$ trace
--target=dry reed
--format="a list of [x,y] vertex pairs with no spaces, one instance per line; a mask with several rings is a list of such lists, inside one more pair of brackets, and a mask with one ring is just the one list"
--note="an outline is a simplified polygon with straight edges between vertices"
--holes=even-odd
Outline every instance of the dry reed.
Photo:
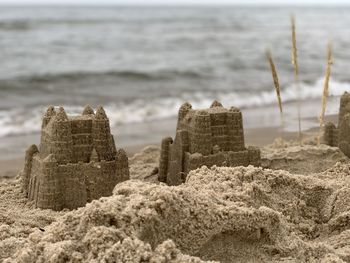
[[302,144],[301,122],[301,101],[300,94],[299,75],[299,69],[298,65],[297,48],[296,37],[295,22],[295,18],[293,15],[291,18],[292,39],[292,64],[294,68],[294,80],[297,91],[297,101],[298,121],[298,135],[299,143]]
[[325,113],[326,109],[327,99],[329,95],[329,82],[331,71],[331,66],[333,63],[332,47],[331,43],[328,44],[327,53],[327,67],[326,69],[324,82],[323,89],[322,102],[321,109],[321,113],[319,117],[320,127],[318,139],[318,144],[320,144],[322,129],[324,125]]
[[280,88],[278,76],[274,62],[270,50],[267,50],[266,53],[267,58],[269,62],[272,75],[273,80],[276,93],[277,96],[280,113],[283,114],[282,104]]
[[270,50],[267,50],[266,52],[266,56],[269,62],[270,67],[274,84],[275,89],[277,97],[280,112],[281,124],[281,129],[280,133],[281,139],[283,139],[284,121],[283,114],[282,101],[281,97],[281,93],[278,76],[276,68],[273,60],[272,55]]

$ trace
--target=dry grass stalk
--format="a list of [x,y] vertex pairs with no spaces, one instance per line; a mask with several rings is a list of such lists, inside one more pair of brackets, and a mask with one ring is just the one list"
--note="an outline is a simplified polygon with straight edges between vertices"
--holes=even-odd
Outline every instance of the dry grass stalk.
[[271,73],[272,71],[272,76],[276,93],[277,96],[280,113],[283,114],[282,103],[280,91],[280,88],[278,76],[274,62],[271,54],[270,50],[267,50],[266,55],[270,65]]
[[322,129],[324,125],[325,112],[326,110],[327,99],[329,95],[329,82],[331,71],[331,66],[333,63],[332,47],[331,43],[328,44],[327,53],[327,65],[324,82],[323,89],[322,103],[321,112],[320,117],[319,115],[320,127],[318,139],[318,145],[320,142],[322,131]]
[[297,48],[296,37],[295,22],[295,18],[293,15],[291,18],[292,39],[292,64],[294,68],[294,78],[295,84],[297,91],[297,95],[298,125],[298,135],[300,144],[302,144],[301,124],[301,100],[300,95],[299,76],[299,69],[298,65]]
[[268,59],[271,71],[275,89],[278,101],[279,108],[280,112],[281,122],[281,138],[283,139],[284,120],[283,115],[282,101],[281,97],[281,93],[278,76],[276,68],[273,60],[272,55],[270,50],[267,50],[266,53],[267,59]]
[[296,38],[295,22],[295,18],[293,15],[291,18],[292,36],[292,63],[294,68],[294,72],[297,77],[298,75],[298,70],[299,72],[298,63],[297,51]]

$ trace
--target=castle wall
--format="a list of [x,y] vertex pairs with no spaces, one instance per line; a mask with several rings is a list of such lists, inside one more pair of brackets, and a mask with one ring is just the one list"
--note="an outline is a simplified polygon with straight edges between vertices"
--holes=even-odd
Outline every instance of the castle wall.
[[326,122],[324,129],[323,142],[328,145],[333,147],[338,146],[338,130],[334,124],[330,122],[328,122],[327,124]]
[[349,113],[350,113],[350,94],[347,92],[346,92],[341,96],[340,101],[339,111],[338,120],[338,127],[340,126],[344,116]]
[[47,209],[60,210],[63,208],[62,201],[63,196],[61,191],[62,187],[61,179],[57,175],[58,164],[54,162],[43,162],[40,158],[38,154],[33,158],[32,165],[32,176],[30,179],[29,191],[28,195],[29,199],[34,201],[36,206]]
[[210,121],[211,137],[211,147],[215,146],[215,145],[219,146],[220,149],[225,151],[230,150],[230,139],[228,135],[228,128],[226,123],[227,121],[227,115],[225,111],[223,112],[219,112],[214,114],[210,114],[210,118],[211,122]]
[[67,120],[65,121],[55,121],[55,119],[47,125],[45,129],[43,129],[41,135],[40,150],[40,155],[43,159],[50,154],[54,154],[57,161],[61,164],[72,162],[73,158],[73,139],[71,131],[71,122]]
[[231,151],[225,153],[226,161],[227,165],[225,166],[232,166],[230,167],[239,166],[248,166],[250,163],[248,150],[244,150],[244,151],[235,152]]
[[39,162],[40,159],[37,154],[36,156],[33,157],[32,162],[31,175],[29,179],[29,181],[28,196],[29,200],[35,200],[37,199],[36,195],[37,196],[38,189],[39,179],[38,179],[42,173],[41,165]]
[[30,178],[32,168],[32,164],[34,155],[38,153],[38,149],[36,145],[31,145],[27,150],[25,156],[25,161],[24,168],[22,172],[22,189],[25,195],[28,196],[28,193]]
[[185,124],[184,119],[192,111],[192,106],[188,103],[184,103],[180,108],[178,113],[177,130],[182,129],[183,129]]
[[86,181],[85,172],[89,170],[86,164],[82,163],[74,164],[71,163],[66,165],[59,165],[56,175],[57,178],[61,177],[60,182],[62,186],[61,192],[63,196],[62,205],[65,208],[72,209],[86,205],[87,199],[87,188]]
[[227,114],[227,125],[229,141],[229,145],[228,150],[233,151],[241,151],[245,149],[245,144],[244,135],[243,124],[242,113],[239,111],[232,111],[230,110]]
[[261,153],[259,148],[258,147],[250,146],[246,149],[248,150],[249,160],[249,164],[255,166],[260,166],[261,164]]
[[205,164],[207,167],[218,166],[248,166],[250,163],[249,154],[248,150],[243,150],[245,151],[235,152],[230,151],[226,152],[221,152],[207,156],[205,156],[198,154],[193,154],[187,153],[185,154],[184,169],[185,174],[187,174],[191,171],[201,167]]
[[208,112],[204,111],[198,111],[193,117],[189,131],[188,130],[189,136],[189,149],[190,153],[199,153],[203,155],[207,155],[211,154],[212,145],[211,122],[211,118]]
[[128,158],[126,153],[123,149],[119,149],[116,154],[116,161],[117,169],[116,173],[117,177],[117,181],[120,182],[128,180],[130,177],[129,171],[129,167]]
[[[94,178],[95,184],[96,185],[95,192],[95,196],[101,197],[102,196],[107,196],[112,194],[113,189],[118,182],[121,182],[121,178],[117,178],[117,176],[116,169],[117,169],[115,161],[105,162],[107,161],[101,161],[98,175],[99,174],[98,178]],[[93,199],[95,199],[92,194]]]
[[72,162],[76,163],[81,161],[82,162],[89,162],[90,156],[93,148],[92,127],[92,120],[91,118],[89,119],[73,119],[71,122],[72,131],[73,145],[73,158]]
[[350,156],[350,115],[349,113],[345,115],[344,115],[340,124],[339,129],[339,147],[343,153],[347,156]]
[[36,207],[47,209],[60,210],[64,208],[73,209],[84,205],[88,202],[101,197],[111,195],[116,184],[129,179],[129,168],[127,154],[122,150],[117,151],[113,137],[110,132],[109,121],[102,107],[98,108],[95,115],[91,107],[85,107],[83,115],[69,118],[61,106],[56,114],[54,107],[49,107],[43,119],[40,147],[39,151],[34,144],[26,151],[25,165],[22,175],[23,189],[28,198],[35,202]]
[[41,173],[37,178],[39,183],[37,187],[38,187],[35,198],[37,208],[38,207],[47,209],[60,210],[63,208],[63,200],[64,196],[62,192],[63,187],[62,182],[58,176],[57,178],[58,172],[58,162],[42,162],[37,164],[40,165],[39,169],[41,169]]
[[189,171],[196,169],[204,165],[210,167],[214,165],[221,166],[241,166],[254,165],[259,166],[261,161],[260,150],[255,147],[251,147],[245,148],[242,115],[238,108],[225,109],[219,102],[214,101],[210,109],[204,110],[192,110],[191,105],[186,103],[182,105],[179,111],[178,121],[176,134],[174,142],[171,144],[171,138],[163,138],[159,168],[159,181],[165,182],[169,185],[178,185],[184,182]]
[[39,151],[41,158],[44,158],[50,154],[51,152],[52,145],[51,144],[51,138],[50,134],[47,130],[46,128],[45,128],[41,130],[41,135],[39,147]]
[[108,161],[70,164],[64,165],[60,165],[56,162],[48,162],[42,161],[39,157],[33,158],[32,169],[33,176],[30,180],[29,195],[29,200],[34,200],[37,207],[47,209],[60,210],[64,208],[73,209],[83,206],[88,202],[101,197],[111,195],[116,184],[125,180],[129,179],[128,165],[124,159],[124,164],[117,169],[117,161]]
[[94,118],[92,126],[93,144],[95,148],[100,159],[103,160],[109,161],[114,159],[113,148],[112,144],[113,140],[111,137],[109,123],[108,119],[100,119]]
[[185,122],[177,126],[181,126],[183,130],[187,130],[190,135],[189,143],[190,147],[190,152],[193,153],[198,152],[207,155],[211,153],[214,146],[218,146],[220,150],[227,151],[241,151],[245,149],[244,142],[244,136],[242,115],[239,110],[234,109],[229,111],[225,110],[213,112],[207,112],[203,111],[191,112],[191,117],[189,123]]
[[329,122],[325,125],[324,129],[323,140],[324,143],[331,146],[335,146],[339,147],[342,152],[350,158],[350,127],[349,129],[350,123],[350,94],[346,92],[341,96],[340,102],[338,120],[338,125],[337,129],[334,124]]
[[183,130],[178,130],[174,142],[174,143],[169,146],[169,157],[168,168],[169,166],[168,173],[166,179],[166,183],[170,185],[178,185],[184,182],[185,178],[184,167],[184,158],[185,153],[189,150],[189,136],[188,132]]
[[167,137],[163,139],[161,145],[161,152],[159,168],[158,179],[161,182],[166,182],[166,179],[168,171],[169,156],[170,146],[173,142],[173,141],[171,137]]

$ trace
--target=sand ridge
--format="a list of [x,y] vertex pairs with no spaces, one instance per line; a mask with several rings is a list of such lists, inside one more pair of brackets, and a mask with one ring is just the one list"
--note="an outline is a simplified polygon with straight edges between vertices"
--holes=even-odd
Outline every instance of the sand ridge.
[[350,159],[337,147],[332,147],[323,144],[317,145],[315,140],[309,140],[304,143],[303,147],[300,147],[299,142],[295,141],[289,141],[287,142],[280,139],[276,139],[273,144],[261,148],[262,160],[262,167],[278,170],[283,170],[298,174],[306,174],[322,172],[330,168],[338,162],[346,162]]
[[[77,210],[57,212],[49,210],[35,210],[22,198],[17,197],[18,207],[34,215],[32,220],[24,221],[20,215],[10,214],[9,206],[19,192],[17,181],[7,181],[0,184],[1,200],[6,197],[9,203],[6,208],[2,203],[2,220],[0,243],[1,259],[7,262],[198,262],[213,260],[224,262],[345,262],[350,261],[349,206],[346,197],[349,196],[350,182],[350,165],[344,162],[338,162],[331,168],[323,172],[304,175],[292,174],[286,171],[257,168],[251,166],[230,168],[223,167],[201,168],[189,173],[186,183],[176,187],[142,181],[144,177],[148,178],[157,163],[159,149],[150,147],[130,161],[131,169],[131,178],[137,178],[116,186],[112,196],[96,200]],[[148,171],[142,176],[142,167],[147,167]],[[44,221],[36,220],[42,216]]]

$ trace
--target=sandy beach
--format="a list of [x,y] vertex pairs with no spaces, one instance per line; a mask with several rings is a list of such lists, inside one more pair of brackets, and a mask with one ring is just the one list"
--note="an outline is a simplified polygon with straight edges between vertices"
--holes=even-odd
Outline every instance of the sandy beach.
[[[246,153],[250,162],[249,144],[258,146],[259,157],[257,167],[252,165],[231,167],[219,166],[199,166],[188,173],[184,182],[174,187],[159,181],[161,152],[159,143],[152,145],[133,145],[125,147],[129,160],[125,158],[127,167],[127,180],[118,182],[110,194],[86,202],[70,210],[66,208],[53,210],[39,208],[36,200],[29,200],[24,193],[25,172],[16,177],[24,165],[24,158],[10,158],[0,161],[0,262],[15,262],[193,262],[347,262],[349,257],[348,215],[349,211],[348,198],[350,186],[349,171],[349,159],[339,148],[317,143],[318,129],[316,117],[307,117],[302,122],[314,123],[314,127],[302,132],[303,142],[301,146],[296,132],[281,131],[278,127],[247,128],[240,142],[246,141],[243,150],[231,153]],[[68,117],[62,107],[56,113],[53,107],[43,118],[43,136],[51,135],[52,125],[66,125],[70,131],[79,123],[108,123],[108,119],[103,109],[99,107],[96,113],[87,106],[88,115]],[[224,116],[226,125],[226,116],[238,117],[242,128],[242,116],[238,109],[229,112],[218,102],[214,102],[210,112],[214,116]],[[85,169],[78,185],[94,179],[106,160],[93,159],[91,151],[88,166],[95,169],[91,180]],[[55,167],[60,167],[54,155],[44,158],[45,165],[53,160]],[[338,115],[329,115],[325,120],[336,122]],[[40,155],[35,155],[36,161],[40,161]],[[30,167],[30,173],[39,168]],[[118,150],[114,161],[119,160]],[[180,121],[192,121],[190,117]],[[108,138],[112,138],[108,128]],[[46,179],[52,174],[44,174]],[[243,129],[237,130],[243,135]],[[77,165],[85,165],[82,161]],[[57,135],[60,130],[54,130]]]
[[[280,136],[280,132],[274,127],[266,128],[246,129],[246,141],[248,145],[265,146],[263,145],[271,144],[274,140]],[[12,177],[16,176],[21,169],[23,169],[24,159],[24,152],[22,157],[18,157],[2,160],[0,160],[0,177]],[[160,142],[153,142],[155,143],[126,146],[125,149],[129,157],[131,157],[135,154],[139,152],[145,147],[149,145],[152,145],[156,147],[160,147]],[[291,140],[297,138],[297,133],[293,132],[285,132],[283,135],[285,140]],[[316,129],[312,129],[303,133],[306,136],[310,136],[314,134]]]
[[[24,159],[24,155],[23,153],[23,157],[12,158],[10,159],[0,160],[0,177],[12,177],[16,176],[21,169],[23,169]],[[142,149],[147,146],[145,143],[144,145],[130,146],[126,148],[127,153],[129,156],[133,156],[134,154],[138,152]]]
[[0,96],[0,263],[85,263],[205,263],[264,262],[279,263],[350,263],[350,92],[350,83],[348,75],[348,8],[332,5],[325,7],[307,6],[271,5],[264,1],[250,1],[249,6],[217,4],[221,1],[185,1],[186,5],[152,5],[145,4],[128,6],[101,5],[102,1],[71,0],[43,5],[44,0],[32,5],[7,6],[0,0],[0,45],[1,49]]
[[[262,147],[262,168],[251,167],[203,167],[190,173],[184,185],[172,187],[157,183],[157,176],[153,172],[158,165],[160,150],[155,146],[146,147],[129,159],[131,180],[117,185],[112,196],[96,200],[84,207],[72,211],[64,210],[59,212],[34,208],[34,204],[22,196],[19,180],[5,179],[0,182],[0,221],[2,222],[0,234],[0,258],[6,262],[32,262],[36,261],[57,262],[64,260],[71,262],[109,261],[117,258],[121,262],[237,262],[348,262],[349,238],[347,228],[348,204],[342,200],[347,197],[349,191],[348,160],[337,148],[324,145],[317,146],[310,140],[301,147],[296,143],[276,141],[273,145]],[[252,131],[246,134],[258,135]],[[15,160],[7,163],[16,164]]]
[[[129,161],[130,180],[115,185],[112,195],[96,199],[77,209],[57,211],[37,208],[34,201],[29,201],[24,195],[22,187],[22,177],[16,177],[24,164],[24,156],[0,160],[0,261],[5,262],[154,262],[280,262],[349,262],[350,248],[348,229],[349,206],[347,201],[350,192],[349,159],[339,148],[317,143],[318,132],[317,117],[304,117],[302,121],[313,127],[303,132],[303,146],[297,141],[298,135],[295,131],[281,131],[279,127],[245,128],[244,133],[246,146],[253,145],[260,147],[261,159],[260,167],[248,166],[229,167],[203,166],[189,172],[184,183],[177,186],[169,186],[158,181],[160,151],[160,143],[125,146]],[[325,120],[337,123],[338,115],[328,115]]]

